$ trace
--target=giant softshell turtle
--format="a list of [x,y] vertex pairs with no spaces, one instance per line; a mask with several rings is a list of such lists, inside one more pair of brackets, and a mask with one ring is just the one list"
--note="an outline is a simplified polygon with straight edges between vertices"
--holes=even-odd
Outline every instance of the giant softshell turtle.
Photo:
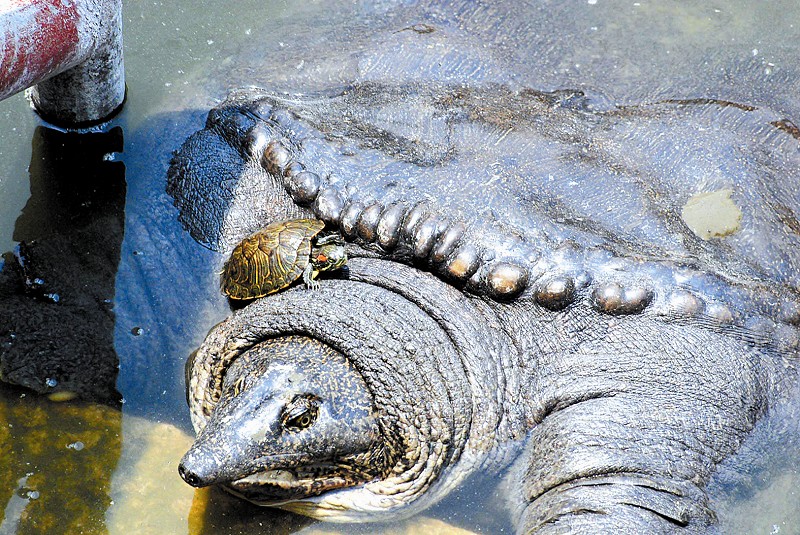
[[[358,495],[369,514],[350,508],[341,517],[376,518],[369,490],[381,487],[387,513],[408,514],[429,505],[474,471],[505,473],[516,492],[511,502],[519,530],[622,527],[704,531],[715,526],[714,511],[743,472],[738,460],[755,456],[747,438],[766,436],[777,442],[792,433],[771,420],[791,421],[795,388],[797,261],[796,98],[789,65],[769,70],[757,60],[709,49],[671,60],[654,51],[646,61],[652,72],[634,70],[636,36],[618,49],[600,49],[591,31],[610,39],[613,19],[587,7],[473,2],[359,5],[318,28],[288,25],[297,35],[268,50],[244,50],[232,65],[237,77],[265,88],[239,90],[209,115],[207,128],[190,138],[176,159],[169,183],[184,222],[196,240],[224,253],[242,236],[271,221],[313,215],[340,229],[352,242],[350,280],[326,282],[318,294],[293,289],[250,305],[214,330],[195,358],[194,386],[218,387],[220,369],[266,339],[282,337],[287,326],[345,355],[364,376],[369,392],[407,376],[416,411],[410,431],[423,434],[430,462],[404,498],[392,501],[378,481],[308,498],[311,503],[332,503]],[[731,190],[727,197],[741,214],[731,226],[706,240],[680,214],[694,195]],[[311,203],[299,203],[286,173],[262,162],[264,140],[284,142],[294,159],[326,180]],[[396,428],[404,416],[392,402],[404,398],[393,389],[374,403]],[[194,403],[194,419],[202,428],[214,404]],[[307,513],[328,516],[325,506],[297,507]],[[682,45],[675,39],[672,57],[681,56]],[[412,448],[408,458],[419,460],[424,452]],[[628,70],[609,67],[615,60]]]

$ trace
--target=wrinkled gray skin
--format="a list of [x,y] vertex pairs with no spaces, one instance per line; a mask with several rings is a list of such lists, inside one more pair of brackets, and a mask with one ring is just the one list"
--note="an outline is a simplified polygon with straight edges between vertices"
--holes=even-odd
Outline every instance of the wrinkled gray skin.
[[[344,59],[361,62],[358,77],[330,76],[313,85],[301,77],[294,93],[280,93],[292,83],[272,64],[275,88],[239,90],[209,114],[207,126],[188,140],[173,161],[168,183],[184,224],[197,240],[224,254],[242,237],[271,221],[316,215],[348,238],[348,278],[322,280],[319,292],[294,288],[253,302],[213,329],[191,362],[189,388],[193,422],[198,430],[228,416],[212,414],[228,366],[266,340],[294,334],[313,339],[344,355],[364,379],[381,429],[406,449],[393,452],[391,473],[355,486],[314,495],[284,507],[331,520],[373,520],[408,515],[428,507],[475,471],[504,474],[512,514],[519,532],[709,532],[717,525],[709,488],[737,478],[737,457],[748,453],[747,441],[773,413],[795,421],[800,227],[798,132],[791,118],[755,105],[674,95],[645,104],[618,106],[594,90],[537,91],[512,74],[521,67],[496,42],[482,53],[482,31],[519,39],[523,51],[525,31],[519,13],[491,13],[473,26],[474,12],[456,6],[443,17],[421,7],[391,12],[366,25],[378,51],[327,41],[309,45],[322,69]],[[743,216],[730,235],[703,241],[680,216],[685,202],[697,193],[727,190]],[[224,461],[190,452],[183,464],[191,469]],[[320,179],[298,180],[301,168],[289,162],[298,162]]]

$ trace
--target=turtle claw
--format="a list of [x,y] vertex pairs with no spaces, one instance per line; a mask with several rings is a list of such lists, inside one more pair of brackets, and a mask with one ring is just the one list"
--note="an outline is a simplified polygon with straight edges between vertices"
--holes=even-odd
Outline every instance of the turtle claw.
[[307,288],[311,290],[319,290],[320,286],[319,282],[314,279],[318,275],[318,271],[314,270],[314,269],[311,263],[306,265],[302,277]]
[[306,281],[306,287],[310,290],[315,291],[320,289],[320,284],[318,281],[311,279],[313,280]]

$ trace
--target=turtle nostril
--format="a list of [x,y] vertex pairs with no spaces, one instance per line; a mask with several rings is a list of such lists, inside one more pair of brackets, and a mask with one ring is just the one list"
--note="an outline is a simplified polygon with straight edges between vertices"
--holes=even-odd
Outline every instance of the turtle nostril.
[[185,482],[194,487],[198,487],[202,485],[199,477],[190,471],[188,471],[181,463],[178,468],[179,474]]

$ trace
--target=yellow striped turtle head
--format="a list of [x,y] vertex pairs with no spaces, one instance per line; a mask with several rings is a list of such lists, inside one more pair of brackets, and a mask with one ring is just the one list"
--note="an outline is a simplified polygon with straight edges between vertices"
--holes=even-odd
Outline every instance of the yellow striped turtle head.
[[339,236],[333,235],[320,238],[312,249],[311,259],[311,263],[315,271],[327,271],[339,269],[347,263],[347,257],[344,243]]

